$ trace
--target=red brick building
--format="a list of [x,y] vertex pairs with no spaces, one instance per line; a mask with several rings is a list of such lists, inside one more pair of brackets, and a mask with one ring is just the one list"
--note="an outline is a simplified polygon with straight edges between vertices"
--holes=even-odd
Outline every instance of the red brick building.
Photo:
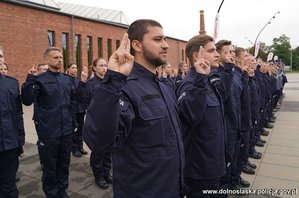
[[[46,48],[50,46],[55,46],[63,49],[64,57],[64,65],[74,62],[78,65],[80,70],[85,66],[91,65],[92,60],[97,57],[103,57],[107,60],[120,43],[123,33],[125,33],[129,25],[121,21],[116,23],[113,19],[120,18],[124,18],[122,12],[91,7],[60,3],[56,4],[51,0],[47,0],[50,4],[39,4],[37,0],[1,0],[0,5],[0,45],[4,48],[5,60],[9,67],[9,74],[17,78],[22,83],[27,75],[27,71],[31,68],[34,63],[43,63],[43,53]],[[186,41],[168,37],[167,41],[170,46],[169,53],[169,62],[176,68],[181,61],[186,62],[185,51]],[[102,12],[95,13],[96,19],[89,16],[96,10],[102,10]],[[80,10],[85,10],[85,13],[80,13]],[[106,14],[106,19],[101,18]]]

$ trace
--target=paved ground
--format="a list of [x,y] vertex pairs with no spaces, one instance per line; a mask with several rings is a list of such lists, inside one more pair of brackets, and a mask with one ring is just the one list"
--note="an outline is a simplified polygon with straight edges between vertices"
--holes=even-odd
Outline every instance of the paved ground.
[[[255,175],[248,175],[244,174],[241,176],[252,183],[250,189],[259,190],[262,195],[241,196],[245,197],[255,198],[260,197],[286,197],[299,198],[299,119],[299,74],[289,74],[288,77],[289,82],[286,86],[284,91],[286,96],[282,104],[280,109],[276,114],[277,118],[273,128],[270,132],[270,135],[263,139],[267,140],[265,147],[257,149],[264,154],[261,160],[255,160],[251,159],[250,161],[256,163],[258,167]],[[36,146],[36,135],[32,120],[32,107],[24,107],[24,119],[26,131],[26,137],[25,152],[20,164],[19,173],[22,180],[17,183],[21,198],[39,198],[44,197],[41,186],[41,170],[39,163]],[[108,190],[101,190],[95,185],[89,164],[89,156],[78,158],[72,157],[70,171],[70,180],[69,195],[73,198],[112,198],[112,191],[110,186]],[[264,190],[279,190],[286,189],[293,190],[296,194],[292,196],[288,195],[279,195],[271,196],[268,192],[266,194]]]

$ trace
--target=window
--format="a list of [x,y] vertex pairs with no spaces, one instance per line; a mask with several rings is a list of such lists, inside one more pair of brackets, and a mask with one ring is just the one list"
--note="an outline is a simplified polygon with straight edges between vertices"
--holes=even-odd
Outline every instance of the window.
[[184,61],[185,53],[183,49],[182,52],[182,58],[181,56],[183,63]]
[[82,63],[81,56],[81,35],[76,34],[75,37],[75,42],[76,58],[76,63],[78,70],[78,76],[82,75],[81,74],[82,65],[81,61]]
[[120,45],[120,40],[116,40],[116,49],[118,49]]
[[87,54],[88,66],[92,65],[92,38],[91,36],[87,36],[86,44]]
[[109,61],[109,59],[112,54],[112,40],[111,39],[107,39],[107,47],[108,59]]
[[55,44],[55,40],[54,39],[55,35],[54,31],[48,31],[48,47],[53,47]]
[[103,39],[100,37],[98,37],[98,57],[103,57]]
[[62,45],[63,55],[64,71],[66,71],[67,67],[67,66],[69,63],[69,45],[68,47],[69,40],[68,33],[62,33]]

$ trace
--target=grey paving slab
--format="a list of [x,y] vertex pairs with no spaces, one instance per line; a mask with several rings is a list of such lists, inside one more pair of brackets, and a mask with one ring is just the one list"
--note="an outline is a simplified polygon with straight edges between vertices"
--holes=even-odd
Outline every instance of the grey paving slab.
[[262,162],[262,163],[258,170],[258,176],[263,176],[280,179],[288,181],[298,182],[299,184],[299,168],[295,167],[292,167],[284,165],[271,164],[264,162]]
[[295,147],[299,149],[299,145],[298,141],[294,140],[288,140],[282,139],[276,140],[278,139],[274,139],[270,141],[269,144],[272,145],[277,145],[289,147]]
[[[89,164],[89,157],[82,157],[80,158],[72,157],[71,160],[69,182],[69,186],[68,193],[71,198],[87,198],[91,197],[106,198],[112,198],[112,192],[111,187],[107,190],[102,190],[97,187],[94,182],[94,178],[91,171]],[[39,163],[39,158],[37,153],[37,149],[35,144],[29,143],[27,142],[24,147],[25,153],[23,158],[21,158],[20,163],[18,174],[22,180],[17,183],[18,189],[21,197],[28,198],[36,198],[45,197],[42,189],[42,185],[41,180],[42,172],[41,167]]]
[[[264,154],[262,162],[265,163],[273,164],[278,165],[282,165],[291,167],[298,168],[298,172],[299,170],[299,157],[295,156],[286,155],[280,154],[275,154],[266,152]],[[299,178],[299,175],[298,176]]]
[[[282,179],[270,177],[261,176],[257,176],[255,180],[255,182],[252,188],[255,189],[259,189],[261,190],[266,189],[270,190],[271,189],[279,190],[286,189],[291,190],[291,192],[289,192],[289,195],[285,193],[286,194],[282,194],[278,195],[278,194],[274,195],[274,196],[286,198],[286,197],[297,198],[298,198],[298,194],[299,184],[298,182],[290,181]],[[290,194],[293,193],[292,195]]]
[[290,147],[275,145],[268,145],[267,149],[267,153],[275,154],[279,154],[289,156],[294,156],[299,157],[299,155],[298,148],[296,147]]

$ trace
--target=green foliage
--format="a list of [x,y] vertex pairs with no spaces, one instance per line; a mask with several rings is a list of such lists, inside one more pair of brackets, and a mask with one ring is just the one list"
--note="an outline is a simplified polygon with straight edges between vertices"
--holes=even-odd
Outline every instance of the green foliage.
[[283,60],[286,65],[291,65],[290,60],[291,55],[291,51],[290,38],[283,34],[278,38],[273,38],[273,45],[271,46],[271,50],[274,54],[275,55],[279,57],[279,58]]
[[[295,70],[299,70],[299,47],[292,49],[291,46],[290,42],[290,38],[283,34],[278,38],[273,38],[273,44],[270,46],[266,46],[266,44],[262,42],[260,45],[260,49],[259,52],[258,57],[262,58],[263,61],[266,61],[269,52],[273,52],[274,56],[278,56],[279,59],[282,59],[285,64],[285,65],[292,65],[292,69]],[[249,53],[253,54],[254,52],[253,53],[254,48],[252,47],[247,49]],[[292,60],[292,64],[291,64],[291,60]]]
[[292,63],[293,69],[293,70],[297,70],[298,72],[299,68],[299,47],[298,47],[292,50],[292,62],[293,64]]

